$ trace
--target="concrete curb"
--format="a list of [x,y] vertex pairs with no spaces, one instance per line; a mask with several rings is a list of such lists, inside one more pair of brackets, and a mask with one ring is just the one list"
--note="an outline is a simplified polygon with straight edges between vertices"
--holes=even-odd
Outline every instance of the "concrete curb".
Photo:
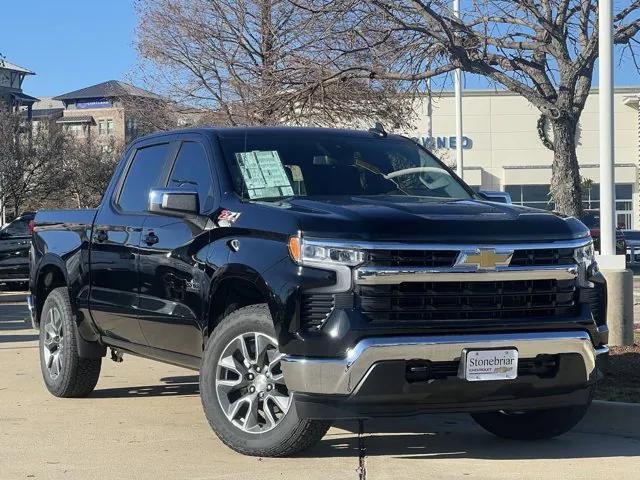
[[586,416],[578,425],[574,430],[579,432],[588,433],[621,436],[631,438],[640,439],[640,403],[632,403],[601,401],[598,400],[593,402]]

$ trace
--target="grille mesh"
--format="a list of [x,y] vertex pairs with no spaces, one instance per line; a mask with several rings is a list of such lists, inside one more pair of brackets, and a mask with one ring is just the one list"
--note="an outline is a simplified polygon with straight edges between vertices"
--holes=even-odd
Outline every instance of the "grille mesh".
[[534,266],[557,265],[571,265],[575,264],[574,253],[573,249],[525,249],[523,250],[516,250],[512,258],[510,265],[515,266]]
[[452,267],[459,253],[457,250],[446,251],[428,250],[371,250],[368,255],[370,263],[378,266],[403,267],[429,267],[433,268],[440,267]]
[[572,316],[577,314],[576,289],[574,281],[542,280],[474,282],[421,282],[390,285],[360,286],[357,292],[357,302],[362,312],[373,322],[404,322],[427,321],[502,319]]

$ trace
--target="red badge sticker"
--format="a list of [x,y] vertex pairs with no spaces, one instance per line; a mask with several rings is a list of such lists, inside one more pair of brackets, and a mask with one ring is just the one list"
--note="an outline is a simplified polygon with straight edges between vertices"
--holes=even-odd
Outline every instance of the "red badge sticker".
[[241,214],[240,212],[233,212],[225,209],[221,211],[218,217],[218,224],[221,226],[229,226],[237,221]]

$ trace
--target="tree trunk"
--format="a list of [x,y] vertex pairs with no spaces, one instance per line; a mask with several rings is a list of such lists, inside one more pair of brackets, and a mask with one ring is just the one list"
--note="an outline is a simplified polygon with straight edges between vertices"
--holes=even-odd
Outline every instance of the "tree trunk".
[[550,189],[552,198],[555,203],[555,211],[567,215],[578,216],[582,214],[582,198],[581,185],[578,162],[576,152],[576,140],[577,118],[563,117],[552,120],[554,155],[552,167],[552,176]]

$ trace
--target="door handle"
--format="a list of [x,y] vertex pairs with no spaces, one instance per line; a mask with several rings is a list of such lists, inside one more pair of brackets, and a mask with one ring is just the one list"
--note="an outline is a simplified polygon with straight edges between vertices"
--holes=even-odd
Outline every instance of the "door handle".
[[159,238],[154,232],[150,232],[150,233],[146,235],[143,239],[143,240],[146,244],[150,246],[158,243],[159,242]]
[[97,230],[95,235],[95,239],[98,243],[102,243],[108,240],[108,235],[106,231],[102,230]]

